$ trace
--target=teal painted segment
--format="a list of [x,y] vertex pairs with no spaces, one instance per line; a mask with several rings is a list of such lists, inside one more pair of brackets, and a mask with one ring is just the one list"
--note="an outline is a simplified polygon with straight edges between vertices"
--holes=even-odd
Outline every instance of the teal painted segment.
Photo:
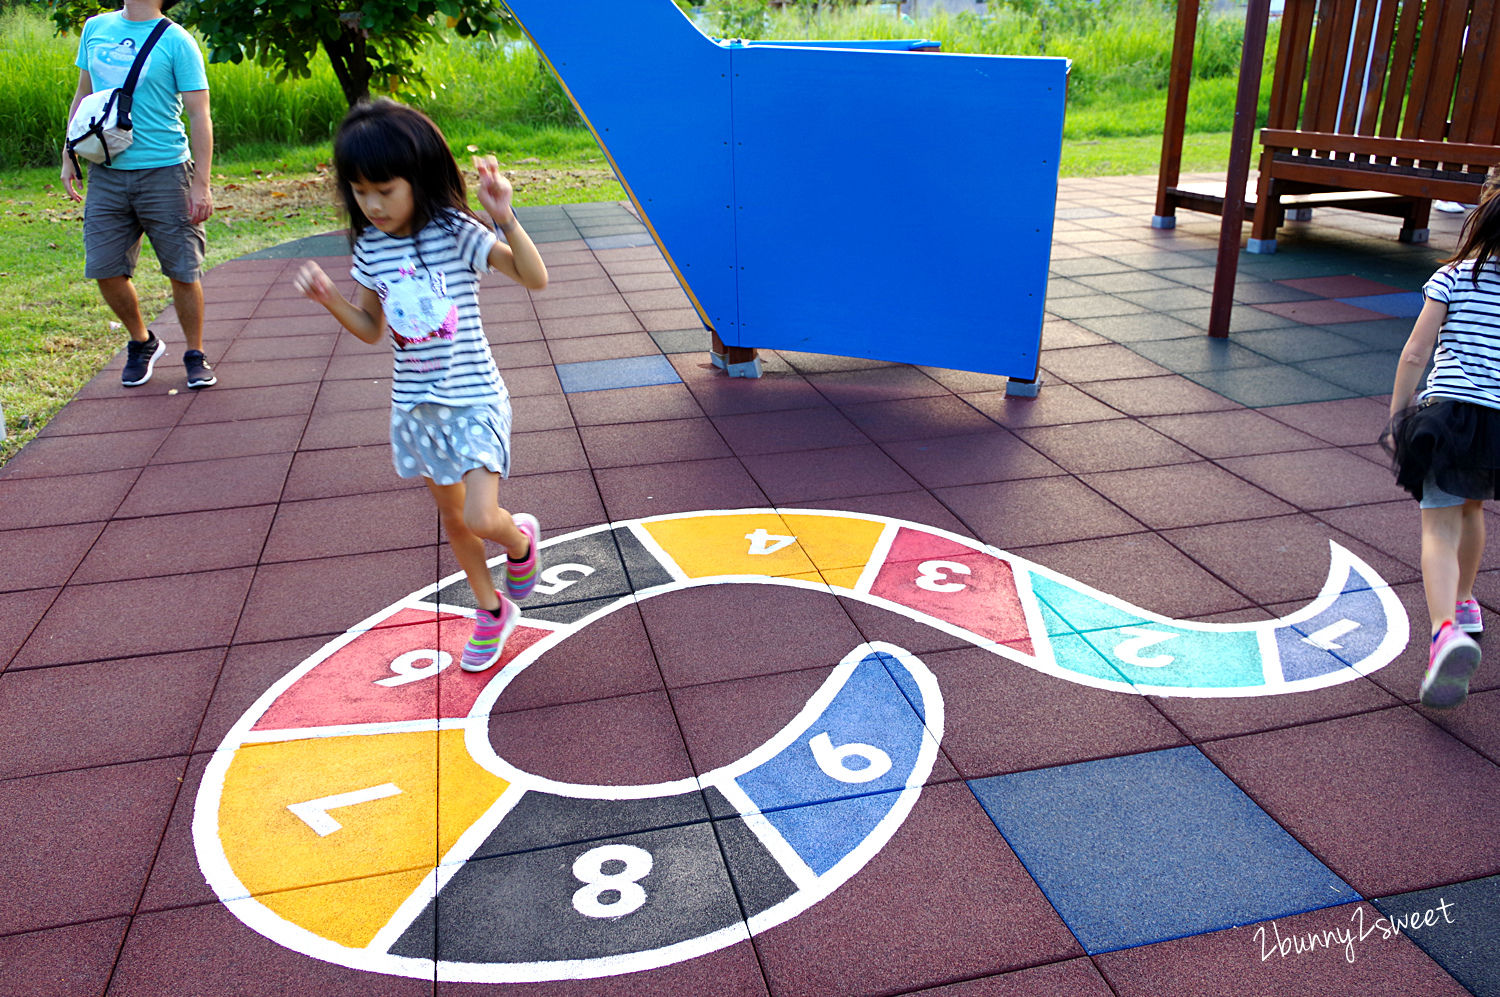
[[1112,682],[1129,683],[1129,678],[1117,669],[1080,635],[1071,633],[1055,636],[1051,640],[1051,646],[1056,664],[1063,669]]
[[1033,591],[1045,606],[1053,610],[1071,629],[1079,632],[1133,625],[1145,625],[1150,622],[1142,616],[1119,608],[1045,576],[1032,574],[1031,581]]
[[1089,632],[1083,637],[1096,651],[1110,662],[1116,672],[1134,685],[1142,685],[1189,689],[1245,688],[1264,685],[1264,668],[1256,634],[1249,631],[1211,631],[1191,630],[1153,623],[1148,625]]

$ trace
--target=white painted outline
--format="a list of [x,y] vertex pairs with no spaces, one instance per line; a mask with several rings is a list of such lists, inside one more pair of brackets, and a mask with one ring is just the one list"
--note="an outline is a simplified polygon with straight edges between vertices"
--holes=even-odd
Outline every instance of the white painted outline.
[[[939,528],[878,515],[827,510],[757,509],[691,511],[589,527],[544,541],[544,548],[603,531],[628,528],[673,579],[668,583],[624,595],[570,624],[525,620],[526,625],[549,631],[488,682],[468,717],[257,732],[251,729],[277,699],[323,661],[404,608],[471,616],[474,610],[427,598],[463,577],[459,571],[396,602],[334,638],[268,688],[231,728],[205,768],[194,811],[193,839],[205,878],[229,910],[250,928],[288,948],[314,958],[355,969],[416,978],[472,982],[522,982],[593,978],[661,967],[731,945],[794,917],[847,881],[887,843],[909,814],[934,763],[944,724],[942,697],[935,679],[918,658],[895,646],[872,641],[850,653],[799,714],[777,736],[735,763],[700,777],[647,786],[608,787],[567,784],[523,773],[496,756],[487,739],[476,735],[494,702],[514,677],[560,641],[622,606],[672,591],[715,584],[775,584],[849,596],[914,619],[1041,672],[1089,686],[1140,695],[1223,697],[1288,693],[1324,687],[1369,674],[1392,661],[1408,641],[1410,624],[1394,592],[1361,559],[1331,540],[1330,574],[1318,596],[1302,610],[1276,620],[1244,624],[1214,624],[1175,620],[1144,610],[1025,559]],[[721,790],[799,887],[792,896],[746,922],[654,950],[600,958],[523,964],[455,963],[390,955],[388,949],[529,789],[595,799],[634,799],[692,791],[711,784]],[[465,744],[480,765],[513,781],[491,808],[460,837],[366,949],[342,946],[280,917],[251,896],[230,866],[219,838],[218,818],[227,770],[240,746],[269,741],[464,728]],[[923,694],[927,728],[917,760],[895,804],[874,830],[829,871],[818,877],[760,815],[732,779],[776,755],[825,709],[859,661],[875,649],[891,655],[907,669]],[[1090,677],[1057,665],[1030,580],[1037,575],[1145,620],[1202,632],[1254,632],[1261,650],[1267,682],[1260,686],[1211,689],[1147,686]],[[782,577],[735,575],[689,578],[645,527],[656,521],[750,515],[822,517],[880,522],[884,527],[854,589]],[[1010,565],[1035,653],[1029,655],[868,592],[899,527],[949,540]],[[1359,576],[1377,597],[1386,617],[1386,635],[1373,652],[1341,669],[1305,680],[1285,681],[1276,652],[1275,631],[1318,616],[1338,598],[1351,574]]]

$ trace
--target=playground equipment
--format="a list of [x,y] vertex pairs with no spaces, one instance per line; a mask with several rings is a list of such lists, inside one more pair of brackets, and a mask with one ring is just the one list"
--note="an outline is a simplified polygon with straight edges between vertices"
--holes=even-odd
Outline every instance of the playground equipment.
[[933,365],[1007,375],[1023,387],[1036,376],[1054,209],[1068,62],[1062,59],[941,54],[929,43],[752,43],[709,39],[669,0],[515,0],[507,4],[577,106],[706,327],[724,345],[730,374],[758,376],[755,346]]
[[1313,207],[1332,206],[1400,217],[1402,242],[1425,242],[1432,199],[1474,202],[1488,169],[1500,164],[1500,26],[1496,19],[1496,0],[1287,0],[1284,7],[1256,192],[1249,196],[1246,184],[1269,9],[1268,0],[1251,0],[1247,12],[1245,44],[1228,175],[1223,185],[1179,185],[1179,170],[1199,0],[1179,0],[1154,226],[1171,228],[1178,208],[1222,214],[1223,223],[1209,334],[1226,336],[1243,214],[1254,217],[1248,252],[1275,252],[1275,233],[1290,210],[1307,219]]

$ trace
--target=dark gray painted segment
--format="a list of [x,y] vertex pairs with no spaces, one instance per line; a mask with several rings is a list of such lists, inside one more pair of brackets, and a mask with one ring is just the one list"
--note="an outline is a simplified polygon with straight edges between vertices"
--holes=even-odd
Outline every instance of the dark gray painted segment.
[[[744,915],[747,919],[766,910],[797,892],[797,888],[782,867],[742,818],[715,821],[714,827]],[[733,811],[727,801],[717,790],[710,788],[705,793],[714,812]]]
[[[654,949],[730,927],[743,920],[710,823],[701,823],[559,848],[552,848],[468,862],[390,951],[403,956],[430,957],[435,936],[439,961],[510,963],[597,958]],[[630,859],[608,859],[600,848],[623,850]],[[626,910],[616,917],[606,914],[610,906]],[[585,913],[592,898],[596,916]],[[576,862],[586,878],[574,875]],[[639,876],[648,858],[650,869]]]
[[[1493,876],[1443,887],[1372,900],[1375,907],[1465,987],[1478,997],[1500,997],[1500,964],[1494,956],[1500,949],[1500,876]],[[1371,931],[1371,939],[1383,938],[1382,933]]]
[[484,858],[563,846],[584,845],[636,833],[703,822],[709,817],[701,792],[695,791],[637,800],[606,800],[566,797],[539,791],[529,791],[474,853],[474,858]]

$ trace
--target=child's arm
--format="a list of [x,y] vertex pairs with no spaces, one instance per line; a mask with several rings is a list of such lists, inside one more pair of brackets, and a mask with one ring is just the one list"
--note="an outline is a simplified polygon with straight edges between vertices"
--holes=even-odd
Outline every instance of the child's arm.
[[478,196],[492,220],[506,237],[506,242],[497,240],[488,257],[489,265],[531,290],[540,290],[546,286],[548,278],[544,263],[537,249],[517,219],[512,207],[513,189],[509,181],[500,172],[495,157],[474,157],[474,165],[478,174]]
[[1446,317],[1447,304],[1427,297],[1399,359],[1389,410],[1393,416],[1409,405],[1418,387],[1421,376],[1432,355],[1439,332]]
[[338,293],[332,281],[316,263],[307,260],[294,279],[294,285],[299,292],[322,305],[348,330],[366,343],[374,344],[382,338],[384,326],[383,309],[379,295],[374,291],[361,285],[358,305],[351,302]]

